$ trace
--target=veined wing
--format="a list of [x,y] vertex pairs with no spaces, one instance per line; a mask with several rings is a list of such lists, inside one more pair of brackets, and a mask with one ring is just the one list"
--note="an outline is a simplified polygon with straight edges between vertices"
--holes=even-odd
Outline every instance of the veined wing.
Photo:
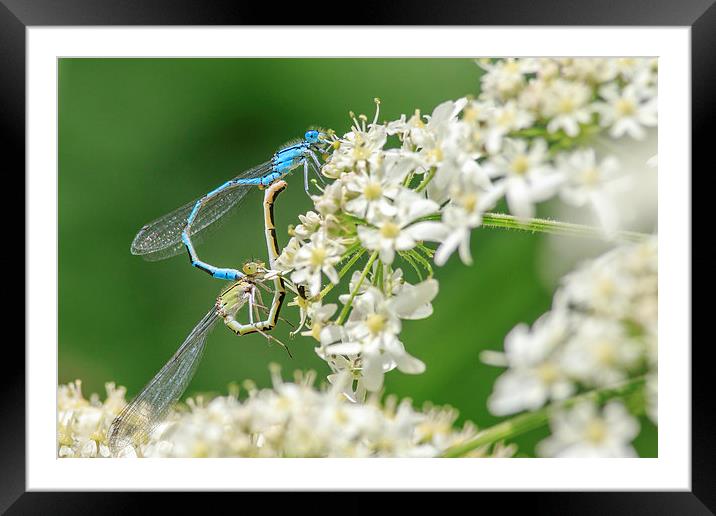
[[218,318],[216,311],[213,307],[194,328],[174,355],[136,397],[122,411],[114,420],[108,432],[108,440],[111,453],[115,455],[127,446],[140,444],[146,441],[151,433],[165,418],[168,412],[182,395],[192,378],[204,351],[206,337]]
[[[198,199],[197,199],[143,226],[135,237],[131,245],[132,254],[141,255],[146,259],[152,261],[164,259],[180,253],[183,248],[181,234],[185,226],[186,222]],[[190,236],[194,236],[212,226],[221,218],[240,205],[246,194],[253,186],[239,184],[231,185],[215,195],[202,206],[192,225]],[[252,179],[263,176],[271,170],[271,162],[266,162],[244,172],[233,180]]]

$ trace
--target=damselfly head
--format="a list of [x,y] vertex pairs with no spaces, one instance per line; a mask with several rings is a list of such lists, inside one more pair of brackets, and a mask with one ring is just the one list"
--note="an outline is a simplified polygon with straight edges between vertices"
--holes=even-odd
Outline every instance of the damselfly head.
[[265,270],[265,263],[258,261],[248,261],[243,265],[242,269],[245,275],[254,275],[263,270]]
[[312,144],[318,143],[320,139],[324,136],[324,133],[316,129],[311,129],[306,132],[304,136],[306,141]]
[[310,126],[308,130],[304,136],[305,140],[312,144],[330,143],[330,142],[335,136],[335,132],[331,129],[326,129],[322,127],[318,126]]

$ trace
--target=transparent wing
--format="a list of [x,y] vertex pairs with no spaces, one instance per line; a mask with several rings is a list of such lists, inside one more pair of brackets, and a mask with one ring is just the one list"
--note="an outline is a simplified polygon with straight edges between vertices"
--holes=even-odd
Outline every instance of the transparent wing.
[[109,449],[114,456],[128,445],[140,444],[146,441],[151,433],[164,419],[171,408],[182,395],[192,378],[204,351],[206,337],[218,318],[216,311],[213,307],[194,328],[174,355],[142,390],[132,402],[128,404],[114,420],[108,432]]
[[[183,248],[181,240],[181,235],[189,215],[198,200],[196,199],[140,228],[131,245],[131,254],[140,255],[151,261],[160,260],[179,254]],[[245,196],[253,187],[249,185],[236,184],[229,187],[215,195],[203,205],[192,225],[190,235],[193,236],[204,231],[240,205]],[[271,162],[266,162],[242,173],[233,179],[251,179],[263,176],[271,170]]]

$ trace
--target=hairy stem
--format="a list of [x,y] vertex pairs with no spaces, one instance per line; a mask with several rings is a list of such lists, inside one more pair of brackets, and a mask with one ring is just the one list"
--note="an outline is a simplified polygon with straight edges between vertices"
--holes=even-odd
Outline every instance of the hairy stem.
[[[539,233],[546,233],[567,236],[598,239],[603,240],[609,238],[601,228],[579,224],[562,222],[554,220],[534,218],[523,219],[507,214],[487,212],[483,214],[482,226],[490,228],[509,229]],[[640,242],[647,239],[652,235],[631,231],[617,231],[612,238],[622,242]],[[442,214],[438,213],[418,219],[418,221],[428,221],[441,220]]]
[[553,403],[539,410],[521,414],[481,431],[476,437],[469,441],[455,446],[445,451],[442,456],[451,458],[460,457],[477,448],[495,443],[502,440],[513,438],[519,435],[547,424],[553,411],[570,407],[582,401],[589,400],[601,403],[613,398],[625,398],[636,392],[644,386],[645,376],[639,376],[615,386],[592,390],[560,402]]
[[[583,225],[536,218],[528,219],[520,219],[511,215],[495,213],[485,213],[483,216],[482,226],[494,228],[511,229],[534,232],[548,233],[559,235],[588,238],[605,239],[605,233],[599,228]],[[641,233],[629,231],[619,231],[614,235],[617,240],[629,242],[637,242],[645,240],[649,235]]]

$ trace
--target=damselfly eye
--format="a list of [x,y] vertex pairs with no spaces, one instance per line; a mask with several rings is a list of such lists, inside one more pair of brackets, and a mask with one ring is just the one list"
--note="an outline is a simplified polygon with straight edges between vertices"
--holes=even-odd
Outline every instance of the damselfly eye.
[[258,269],[258,267],[257,263],[253,262],[247,262],[243,267],[243,272],[248,275],[252,275],[257,273]]
[[319,137],[319,131],[315,130],[310,130],[305,133],[305,138],[308,142],[313,143],[317,142]]

